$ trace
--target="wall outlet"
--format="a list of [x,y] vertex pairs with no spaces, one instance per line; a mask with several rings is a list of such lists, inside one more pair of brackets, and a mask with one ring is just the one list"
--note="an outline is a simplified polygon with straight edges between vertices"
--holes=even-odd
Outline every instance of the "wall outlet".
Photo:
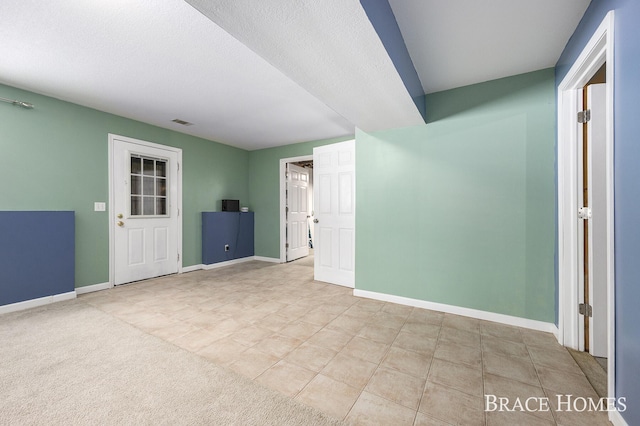
[[94,205],[94,211],[106,211],[106,203],[104,202],[95,202]]
[[228,252],[229,250],[229,246],[227,243],[224,247],[225,252]]

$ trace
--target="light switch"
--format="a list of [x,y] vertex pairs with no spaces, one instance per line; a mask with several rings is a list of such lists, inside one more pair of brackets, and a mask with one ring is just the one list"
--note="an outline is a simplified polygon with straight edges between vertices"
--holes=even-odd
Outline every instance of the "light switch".
[[99,211],[106,211],[106,203],[104,202],[95,202],[94,205],[94,211],[98,212]]

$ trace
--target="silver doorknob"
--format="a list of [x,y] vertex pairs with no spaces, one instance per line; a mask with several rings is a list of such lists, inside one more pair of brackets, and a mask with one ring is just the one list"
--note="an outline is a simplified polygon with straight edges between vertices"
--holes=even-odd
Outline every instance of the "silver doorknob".
[[319,221],[317,218],[312,221],[315,223],[319,223]]

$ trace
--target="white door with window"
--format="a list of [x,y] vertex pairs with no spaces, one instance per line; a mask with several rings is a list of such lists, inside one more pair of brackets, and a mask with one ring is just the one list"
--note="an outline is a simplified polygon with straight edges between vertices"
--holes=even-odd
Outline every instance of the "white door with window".
[[353,288],[355,284],[355,140],[313,148],[313,156],[314,225],[315,229],[314,236],[314,275],[316,280],[345,286]]
[[116,285],[178,272],[180,260],[179,225],[180,189],[179,162],[181,155],[181,150],[138,140],[110,135],[111,163],[111,198],[110,215],[112,235],[111,246],[113,282]]
[[309,181],[309,170],[302,167],[287,163],[287,183],[286,188],[287,194],[286,198],[287,202],[286,210],[287,244],[287,261],[292,261],[309,255],[308,219],[310,216],[308,199]]

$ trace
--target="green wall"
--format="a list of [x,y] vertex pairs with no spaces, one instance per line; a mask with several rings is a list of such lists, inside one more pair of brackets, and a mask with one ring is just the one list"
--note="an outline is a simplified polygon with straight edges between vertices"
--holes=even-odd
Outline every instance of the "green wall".
[[220,209],[220,200],[224,198],[237,198],[248,202],[248,175],[249,153],[239,149],[109,114],[7,86],[0,85],[0,97],[29,101],[36,106],[32,111],[0,103],[0,210],[72,210],[76,212],[76,287],[108,282],[108,212],[93,212],[94,201],[108,201],[108,134],[111,133],[181,148],[183,153],[183,266],[201,264],[201,211],[215,211]]
[[422,126],[368,133],[356,132],[357,192],[356,241],[356,288],[366,290],[550,322],[555,322],[554,254],[555,250],[555,100],[554,69],[540,71],[433,94],[427,96],[427,115],[429,123]]
[[249,175],[250,201],[251,210],[255,212],[255,255],[280,259],[280,239],[279,174],[279,163],[281,159],[308,155],[312,155],[314,147],[345,141],[354,137],[345,137],[306,142],[297,144],[253,151],[249,153],[250,170]]
[[[356,132],[357,180],[356,288],[360,289],[506,314],[554,323],[555,180],[555,98],[554,71],[550,69],[429,95],[427,99],[429,124],[374,133]],[[108,132],[183,148],[183,266],[201,264],[200,211],[219,211],[222,198],[237,198],[255,212],[255,255],[279,258],[279,159],[312,154],[313,147],[351,139],[347,137],[309,142],[249,152],[6,86],[0,86],[0,96],[28,101],[37,106],[31,111],[0,103],[0,210],[74,210],[76,214],[76,287],[108,281],[108,214],[93,211],[94,201],[108,201]]]

